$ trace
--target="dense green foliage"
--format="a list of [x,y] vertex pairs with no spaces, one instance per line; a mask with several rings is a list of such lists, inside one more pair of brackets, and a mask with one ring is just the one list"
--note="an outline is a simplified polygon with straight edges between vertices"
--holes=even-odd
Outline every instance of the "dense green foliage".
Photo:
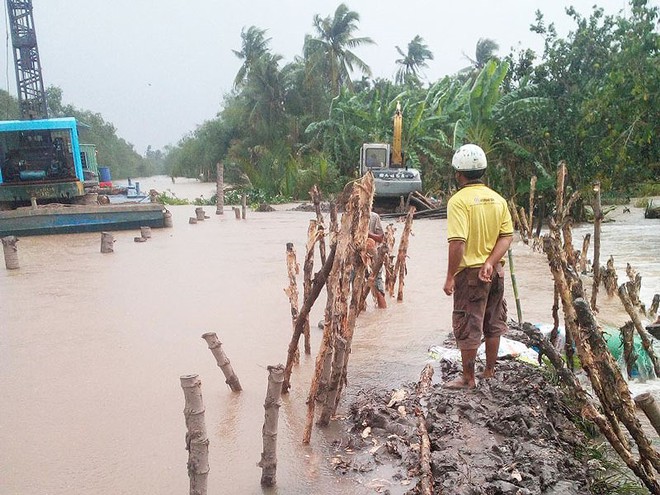
[[74,117],[83,127],[80,131],[80,141],[84,143],[91,143],[97,146],[97,159],[100,166],[109,166],[114,179],[130,177],[141,177],[153,175],[159,172],[158,161],[158,155],[150,151],[150,158],[140,156],[134,149],[133,145],[118,137],[114,125],[105,121],[99,113],[79,109],[72,105],[63,105],[62,100],[62,91],[56,87],[49,87],[47,92],[49,110],[51,117]]
[[[530,29],[544,40],[543,54],[524,48],[497,58],[498,44],[492,40],[480,38],[468,67],[437,81],[425,82],[423,71],[434,57],[431,49],[418,34],[403,48],[396,47],[400,58],[391,61],[398,70],[393,80],[372,79],[369,65],[356,54],[358,47],[375,43],[371,38],[359,36],[360,15],[341,3],[330,16],[315,15],[311,22],[312,32],[301,41],[301,54],[288,63],[271,50],[267,30],[254,26],[242,30],[235,54],[242,64],[216,118],[209,120],[165,150],[148,150],[143,158],[99,114],[62,104],[59,88],[49,88],[49,105],[54,116],[73,116],[89,126],[81,140],[97,144],[100,164],[111,166],[114,177],[139,176],[161,173],[214,180],[217,162],[224,163],[226,180],[272,197],[305,198],[314,183],[327,192],[337,191],[357,173],[358,151],[363,142],[389,142],[392,137],[392,118],[397,101],[403,106],[403,147],[407,163],[421,169],[426,191],[438,195],[453,188],[450,161],[454,149],[469,141],[484,147],[489,157],[488,182],[503,193],[525,203],[531,176],[537,175],[539,194],[552,193],[557,162],[565,160],[570,170],[569,188],[589,191],[592,180],[601,180],[604,195],[622,197],[657,193],[660,180],[660,145],[657,138],[660,119],[660,37],[658,33],[659,8],[647,0],[631,0],[626,14],[607,15],[596,6],[586,18],[570,8],[566,11],[574,28],[562,39],[539,11]],[[16,100],[0,92],[0,107],[8,118],[17,114]]]
[[403,49],[396,47],[401,58],[393,61],[399,69],[394,80],[350,79],[354,69],[369,77],[369,67],[352,50],[373,40],[356,36],[360,16],[341,4],[331,17],[314,16],[315,35],[305,37],[302,55],[287,65],[270,49],[266,31],[253,26],[241,33],[242,48],[233,52],[244,62],[217,118],[207,122],[167,151],[168,173],[213,179],[216,162],[223,162],[231,174],[247,176],[250,187],[270,194],[305,198],[310,186],[317,182],[324,191],[335,191],[356,174],[359,147],[365,142],[390,142],[392,135],[392,118],[397,101],[402,103],[404,119],[403,146],[408,163],[421,169],[426,190],[437,194],[452,188],[450,161],[454,149],[468,141],[483,146],[489,157],[488,181],[503,193],[524,202],[532,175],[537,175],[540,193],[552,191],[556,166],[562,159],[569,164],[571,188],[588,191],[593,180],[601,180],[604,193],[623,196],[656,190],[660,175],[660,146],[658,142],[660,71],[660,38],[658,34],[658,9],[645,0],[630,0],[629,14],[606,15],[596,7],[587,19],[567,8],[575,28],[562,40],[551,24],[547,26],[540,11],[531,29],[544,39],[545,47],[541,56],[526,48],[497,59],[498,44],[492,40],[479,39],[470,67],[424,86],[422,71],[434,54],[418,35]]

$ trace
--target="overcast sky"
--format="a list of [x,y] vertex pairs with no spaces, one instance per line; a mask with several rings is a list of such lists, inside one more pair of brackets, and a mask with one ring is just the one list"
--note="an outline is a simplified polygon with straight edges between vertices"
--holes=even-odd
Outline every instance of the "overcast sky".
[[[119,135],[143,153],[148,145],[156,149],[172,144],[218,112],[223,95],[229,91],[241,63],[230,50],[240,48],[240,29],[254,25],[267,30],[273,52],[280,54],[286,63],[301,53],[304,35],[313,33],[312,20],[315,13],[325,17],[333,14],[340,2],[327,0],[157,0],[33,0],[35,24],[45,85],[62,88],[64,103],[99,113],[116,127]],[[359,36],[369,36],[378,44],[355,51],[372,69],[375,77],[394,77],[397,45],[405,51],[409,41],[420,34],[435,56],[425,73],[431,81],[469,65],[463,54],[473,56],[478,38],[491,38],[500,45],[500,55],[506,55],[512,47],[528,47],[542,53],[541,37],[528,31],[537,9],[543,12],[547,23],[554,22],[560,34],[564,35],[574,27],[564,10],[570,4],[587,17],[595,3],[610,14],[629,9],[625,0],[472,0],[346,0],[346,5],[361,15]],[[5,70],[1,87],[16,95],[11,41],[7,40],[1,57]],[[6,35],[6,20],[1,30]]]

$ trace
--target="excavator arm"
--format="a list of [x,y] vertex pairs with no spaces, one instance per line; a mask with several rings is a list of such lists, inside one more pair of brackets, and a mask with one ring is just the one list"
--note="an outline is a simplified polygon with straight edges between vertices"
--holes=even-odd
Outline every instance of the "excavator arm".
[[391,167],[402,167],[403,163],[402,150],[402,114],[400,102],[397,102],[395,114],[393,120],[393,131],[392,152]]

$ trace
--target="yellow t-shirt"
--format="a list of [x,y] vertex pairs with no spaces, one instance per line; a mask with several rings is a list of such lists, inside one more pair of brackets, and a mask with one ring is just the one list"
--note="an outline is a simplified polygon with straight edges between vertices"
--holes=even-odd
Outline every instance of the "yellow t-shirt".
[[513,236],[513,228],[511,216],[506,201],[500,195],[483,184],[477,183],[466,185],[450,198],[447,205],[448,225],[447,223],[448,241],[461,240],[465,242],[465,252],[459,266],[459,271],[465,268],[481,266],[487,259],[500,236]]

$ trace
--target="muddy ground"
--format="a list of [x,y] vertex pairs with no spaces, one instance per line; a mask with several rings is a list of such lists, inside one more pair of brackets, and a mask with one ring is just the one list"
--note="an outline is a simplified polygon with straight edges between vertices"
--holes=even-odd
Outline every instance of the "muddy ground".
[[588,443],[584,434],[575,426],[561,390],[548,381],[548,375],[540,367],[514,360],[499,361],[495,379],[481,381],[473,391],[444,390],[440,382],[451,379],[459,373],[458,364],[446,361],[434,364],[433,388],[425,395],[416,395],[417,383],[410,383],[397,390],[371,390],[360,392],[350,408],[350,415],[345,419],[349,434],[335,445],[336,452],[333,461],[337,470],[347,474],[359,472],[367,479],[370,471],[381,471],[378,466],[390,466],[391,479],[373,479],[370,484],[376,492],[394,494],[419,494],[420,456],[420,438],[418,434],[416,411],[424,412],[431,444],[431,463],[434,481],[434,493],[467,495],[486,494],[522,495],[527,494],[567,495],[591,493],[589,481],[601,466],[599,462],[580,454],[586,452]]

